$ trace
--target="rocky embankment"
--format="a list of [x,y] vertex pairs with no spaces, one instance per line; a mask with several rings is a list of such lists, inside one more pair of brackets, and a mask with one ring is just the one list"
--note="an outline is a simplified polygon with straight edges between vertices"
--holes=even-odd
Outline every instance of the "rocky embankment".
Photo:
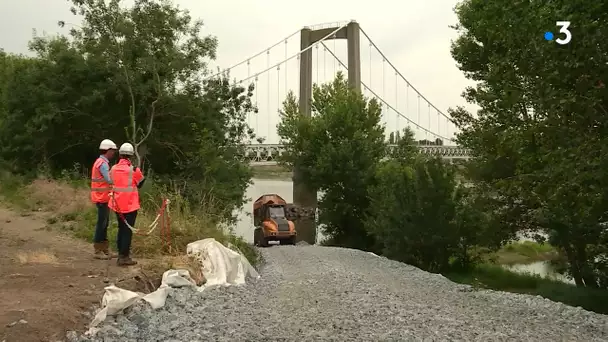
[[311,246],[275,246],[261,250],[267,263],[261,269],[262,278],[245,286],[210,289],[200,293],[190,289],[173,290],[164,308],[154,311],[144,303],[138,304],[124,315],[108,319],[94,338],[71,338],[77,341],[175,341],[448,341],[608,341],[608,316],[593,313],[537,297],[499,292],[475,290],[468,286],[456,284],[439,275],[427,273],[414,267],[356,250]]

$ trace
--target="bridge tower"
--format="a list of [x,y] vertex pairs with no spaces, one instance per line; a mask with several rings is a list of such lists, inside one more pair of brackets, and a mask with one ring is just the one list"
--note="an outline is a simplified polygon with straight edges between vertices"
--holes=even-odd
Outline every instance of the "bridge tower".
[[[360,39],[360,28],[358,22],[352,21],[346,26],[339,30],[332,36],[327,39],[347,39],[348,61],[348,79],[349,85],[357,91],[361,91]],[[312,49],[309,49],[300,55],[300,74],[299,105],[300,115],[311,116],[312,88]],[[302,180],[300,167],[296,161],[293,176],[293,200],[296,205],[308,208],[317,208],[317,189],[311,188]],[[307,217],[299,220],[297,225],[298,235],[298,241],[305,241],[313,245],[316,241],[316,223],[314,218]],[[301,49],[302,51],[340,27],[332,27],[315,30],[308,28],[301,29]]]

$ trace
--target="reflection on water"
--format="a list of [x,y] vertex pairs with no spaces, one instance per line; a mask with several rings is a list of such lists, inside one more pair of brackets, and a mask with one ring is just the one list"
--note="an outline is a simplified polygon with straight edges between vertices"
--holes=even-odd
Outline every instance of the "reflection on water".
[[[555,271],[551,265],[549,261],[539,261],[534,263],[526,264],[517,264],[508,266],[504,266],[505,268],[518,273],[529,273],[539,275],[543,277],[562,281],[566,283],[574,284],[574,281]],[[518,236],[519,241],[537,241],[520,233]],[[541,237],[547,238],[547,235],[543,233],[538,233]]]
[[536,274],[548,278],[562,281],[568,283],[574,283],[573,280],[569,279],[555,271],[548,261],[541,261],[528,264],[518,264],[510,266],[503,266],[512,271],[519,273],[527,273]]

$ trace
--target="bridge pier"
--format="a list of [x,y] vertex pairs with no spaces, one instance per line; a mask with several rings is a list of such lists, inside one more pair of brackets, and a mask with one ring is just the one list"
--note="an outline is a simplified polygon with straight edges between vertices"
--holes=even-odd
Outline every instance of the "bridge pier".
[[351,21],[346,28],[347,49],[348,51],[347,57],[348,73],[348,82],[350,87],[361,93],[361,72],[360,49],[360,28],[358,22]]
[[[350,86],[360,92],[361,88],[360,43],[360,29],[358,23],[351,21],[347,26],[337,31],[334,36],[327,39],[347,39],[348,59],[348,81]],[[299,107],[300,115],[311,117],[312,90],[312,48],[300,54],[300,74]],[[293,173],[293,201],[296,206],[312,209],[317,209],[317,189],[309,186],[302,178],[302,173],[301,166],[296,163]],[[298,220],[297,230],[298,232],[297,241],[305,241],[311,244],[316,244],[316,219],[313,217],[306,217]],[[301,30],[301,50],[304,50],[338,28],[337,27],[314,30],[306,28]]]
[[[300,54],[300,76],[299,99],[299,109],[300,115],[311,117],[312,87],[312,48]],[[317,208],[317,189],[309,186],[302,178],[302,170],[296,161],[293,173],[293,201],[296,206],[307,208]],[[316,221],[314,217],[302,217],[297,222],[296,228],[298,233],[297,237],[297,241],[304,241],[310,244],[315,244],[316,240]],[[305,49],[309,46],[314,43],[312,35],[313,31],[308,28],[301,29],[301,50]]]

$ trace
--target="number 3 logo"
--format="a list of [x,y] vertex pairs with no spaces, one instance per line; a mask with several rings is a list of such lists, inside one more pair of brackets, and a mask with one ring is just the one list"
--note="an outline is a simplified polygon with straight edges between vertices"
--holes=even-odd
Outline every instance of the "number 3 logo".
[[567,21],[557,21],[556,24],[560,28],[559,33],[561,33],[565,34],[565,38],[564,39],[560,38],[556,39],[556,43],[563,45],[567,44],[571,41],[572,35],[568,28],[569,28],[571,22]]

